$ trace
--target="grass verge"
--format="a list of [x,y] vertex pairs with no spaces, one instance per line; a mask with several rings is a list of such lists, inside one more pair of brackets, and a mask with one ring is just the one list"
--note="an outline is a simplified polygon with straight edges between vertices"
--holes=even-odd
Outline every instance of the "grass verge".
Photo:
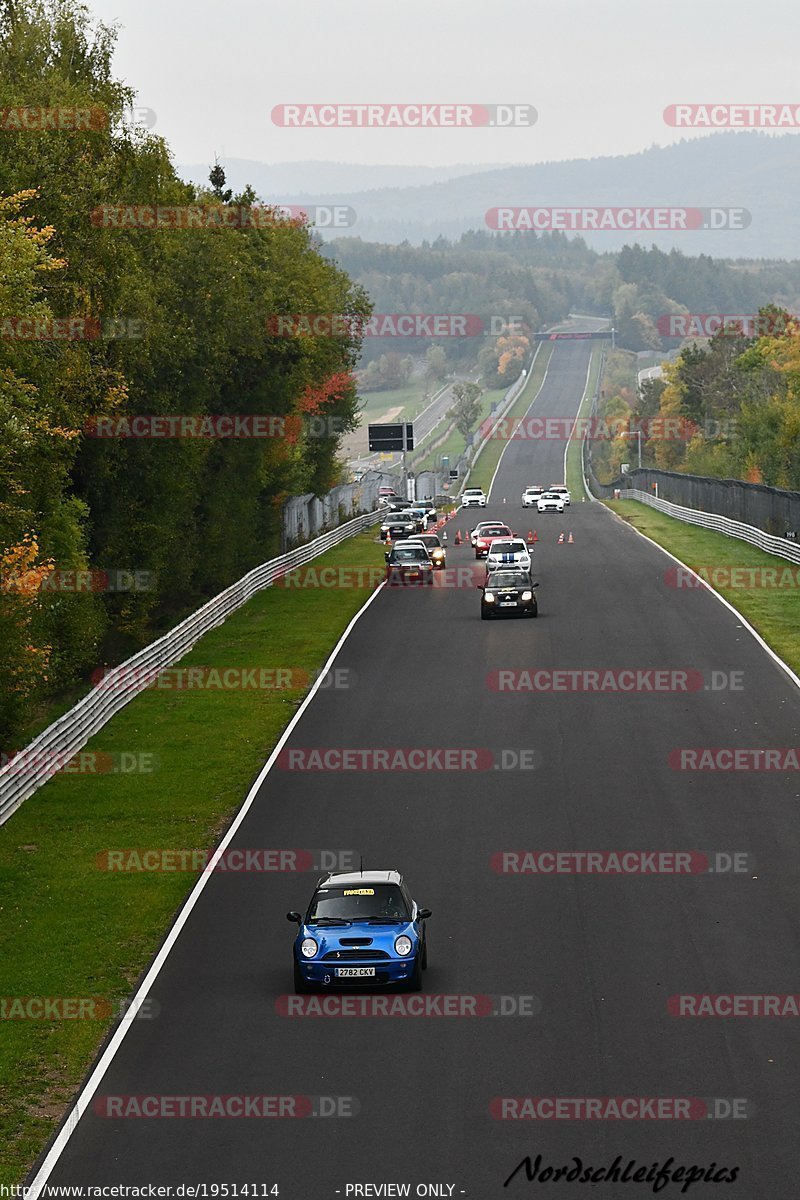
[[[524,416],[541,386],[553,348],[553,342],[541,342],[539,350],[529,374],[527,383],[503,419],[512,420]],[[490,484],[508,439],[505,437],[489,438],[470,473],[468,483],[469,487],[481,487],[487,490]]]
[[[457,429],[452,428],[445,442],[434,451],[428,453],[418,461],[414,461],[413,466],[416,472],[423,470],[432,470],[440,460],[441,456],[449,456],[451,466],[455,466],[456,462],[465,451],[466,443],[462,434]],[[481,396],[481,411],[478,423],[486,418],[489,414],[492,404],[500,401],[505,394],[506,388],[489,390]],[[442,430],[433,432],[432,438],[439,436]]]
[[[180,663],[182,667],[291,669],[293,678],[276,677],[274,687],[188,690],[147,689],[111,720],[85,748],[101,755],[152,755],[152,773],[60,774],[38,791],[0,829],[0,997],[96,997],[115,1010],[151,958],[173,916],[196,880],[192,872],[113,874],[98,868],[96,856],[109,848],[210,848],[216,843],[343,630],[372,590],[364,567],[383,567],[383,554],[370,532],[351,538],[304,568],[363,568],[349,577],[357,586],[266,589],[202,640]],[[97,1019],[0,1020],[0,1184],[20,1183],[74,1093],[111,1022],[108,1016]]]
[[751,623],[773,650],[796,672],[800,672],[800,603],[798,599],[800,568],[788,561],[762,551],[745,542],[689,525],[634,500],[606,501],[609,508],[700,574]]

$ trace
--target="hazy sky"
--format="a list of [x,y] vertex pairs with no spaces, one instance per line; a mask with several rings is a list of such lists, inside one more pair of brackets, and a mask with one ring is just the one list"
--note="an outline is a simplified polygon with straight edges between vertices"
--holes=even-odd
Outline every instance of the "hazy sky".
[[[138,90],[139,104],[156,112],[155,130],[167,139],[178,162],[211,161],[213,154],[272,162],[312,159],[369,163],[427,164],[527,162],[633,152],[687,135],[664,124],[663,109],[673,102],[771,102],[800,105],[797,52],[800,41],[800,11],[788,0],[681,0],[651,4],[636,0],[453,0],[442,2],[371,0],[195,1],[88,0],[91,11],[105,23],[119,23],[116,72]],[[360,102],[522,102],[535,106],[539,119],[531,129],[282,129],[271,123],[271,107],[286,102]]]

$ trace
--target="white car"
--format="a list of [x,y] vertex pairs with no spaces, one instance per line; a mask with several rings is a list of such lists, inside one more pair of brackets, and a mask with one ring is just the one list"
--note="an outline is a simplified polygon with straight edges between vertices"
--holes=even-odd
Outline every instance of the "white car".
[[472,506],[486,507],[487,501],[487,497],[481,488],[468,488],[462,493],[461,500],[461,504],[464,508]]
[[512,566],[530,572],[531,564],[531,554],[523,539],[511,538],[498,538],[491,541],[486,561],[487,571],[491,571],[504,567],[508,568]]
[[563,498],[555,492],[549,491],[542,494],[537,501],[537,509],[538,513],[554,512],[563,514],[565,508],[565,504]]
[[563,500],[565,505],[570,505],[571,499],[570,493],[567,487],[563,485],[551,485],[548,490],[550,492],[559,495]]
[[537,500],[544,493],[544,488],[540,486],[531,486],[526,488],[521,497],[522,508],[535,507]]

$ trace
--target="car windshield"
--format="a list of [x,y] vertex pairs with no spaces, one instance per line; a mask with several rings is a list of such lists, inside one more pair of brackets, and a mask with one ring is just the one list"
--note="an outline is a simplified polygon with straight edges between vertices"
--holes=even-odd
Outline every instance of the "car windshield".
[[497,571],[492,574],[486,586],[494,589],[515,588],[521,588],[529,585],[527,577],[521,573]]
[[408,562],[415,561],[424,561],[428,557],[425,548],[421,547],[404,547],[396,548],[393,554],[394,561]]
[[498,540],[493,542],[490,548],[490,553],[495,554],[520,553],[525,550],[525,546],[524,542],[518,541],[512,541]]
[[483,538],[489,538],[503,536],[507,531],[501,527],[490,527],[481,530],[479,536]]
[[400,888],[397,884],[362,884],[356,881],[353,885],[320,888],[315,895],[309,907],[306,923],[311,923],[332,918],[353,921],[376,919],[409,920],[410,913]]
[[440,546],[439,538],[434,535],[430,535],[420,539],[421,543],[429,548],[435,548]]

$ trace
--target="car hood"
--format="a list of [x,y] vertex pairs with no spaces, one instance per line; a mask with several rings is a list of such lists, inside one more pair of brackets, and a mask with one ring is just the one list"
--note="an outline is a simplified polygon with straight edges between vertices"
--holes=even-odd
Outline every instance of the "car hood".
[[391,925],[372,925],[365,922],[355,922],[351,925],[332,927],[301,924],[298,936],[298,946],[304,937],[312,937],[318,942],[321,954],[341,949],[359,949],[353,943],[353,939],[357,940],[364,949],[381,950],[394,954],[394,941],[404,933],[414,941],[418,938],[418,929],[415,921],[407,920]]

